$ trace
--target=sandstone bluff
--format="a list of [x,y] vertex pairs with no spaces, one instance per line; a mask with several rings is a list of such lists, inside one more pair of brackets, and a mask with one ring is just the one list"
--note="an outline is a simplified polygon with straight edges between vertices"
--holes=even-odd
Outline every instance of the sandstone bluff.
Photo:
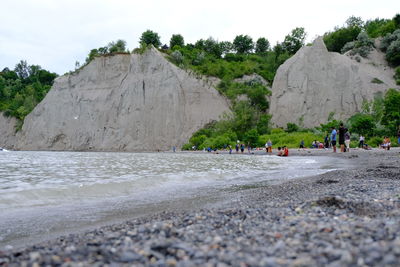
[[[210,81],[197,78],[167,61],[161,53],[152,47],[143,54],[121,54],[97,58],[78,72],[60,77],[55,82],[52,88],[41,103],[27,116],[12,148],[23,150],[67,150],[100,151],[146,151],[169,150],[173,146],[179,147],[186,143],[193,133],[211,121],[218,120],[220,115],[229,111],[229,102],[215,90]],[[1,123],[11,123],[2,118]],[[5,141],[12,143],[11,137]]]
[[[15,128],[18,124],[14,118],[6,118],[0,114],[0,146],[12,149],[27,150],[71,150],[94,151],[146,151],[169,150],[173,146],[179,147],[188,141],[193,133],[211,121],[218,120],[224,112],[230,112],[228,100],[215,91],[216,78],[198,78],[172,64],[156,49],[152,48],[141,54],[123,54],[99,57],[83,68],[75,73],[58,78],[44,99],[25,119],[22,129],[15,135]],[[312,46],[305,46],[279,67],[273,83],[270,110],[273,126],[285,127],[289,121],[304,127],[314,127],[326,122],[330,114],[334,114],[334,118],[344,120],[361,110],[363,101],[369,101],[382,94],[389,88],[398,88],[393,78],[394,71],[387,64],[382,53],[374,49],[366,59],[328,52],[321,37],[315,40]]]
[[285,127],[288,122],[299,124],[304,127],[314,127],[326,122],[331,112],[335,113],[334,118],[344,120],[350,117],[355,113],[360,111],[364,100],[371,101],[375,96],[382,95],[388,88],[398,88],[393,78],[394,72],[387,64],[384,58],[384,54],[374,49],[370,54],[368,59],[359,58],[360,62],[345,55],[328,51],[321,36],[314,41],[313,46],[305,46],[283,64],[279,68],[273,82],[270,111],[273,116],[272,121],[275,126]]

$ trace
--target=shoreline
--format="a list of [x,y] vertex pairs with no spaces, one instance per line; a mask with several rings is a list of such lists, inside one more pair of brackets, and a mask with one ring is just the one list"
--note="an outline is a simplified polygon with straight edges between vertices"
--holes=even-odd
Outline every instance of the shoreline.
[[25,248],[6,251],[0,251],[0,266],[16,266],[22,264],[75,264],[91,265],[97,263],[101,264],[136,265],[167,265],[174,266],[179,264],[196,266],[221,264],[237,266],[244,265],[260,266],[271,265],[322,265],[333,263],[344,265],[396,265],[400,260],[400,149],[393,147],[390,151],[380,150],[354,150],[344,153],[332,153],[332,150],[321,150],[291,151],[290,155],[313,156],[323,155],[348,160],[354,167],[349,169],[332,171],[321,175],[300,178],[279,184],[233,188],[222,198],[213,203],[179,211],[180,207],[164,212],[149,215],[122,223],[97,228],[78,234],[71,234]]

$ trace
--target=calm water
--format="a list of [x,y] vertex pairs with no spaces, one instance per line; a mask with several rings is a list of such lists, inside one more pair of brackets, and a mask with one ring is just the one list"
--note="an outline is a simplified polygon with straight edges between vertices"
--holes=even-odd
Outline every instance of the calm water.
[[222,194],[228,189],[236,186],[275,182],[305,176],[318,174],[337,168],[341,163],[326,157],[294,157],[282,158],[274,156],[236,155],[200,153],[105,153],[83,152],[0,152],[0,249],[6,245],[20,246],[27,242],[32,242],[49,237],[90,226],[104,224],[144,214],[163,210],[169,205],[192,201]]

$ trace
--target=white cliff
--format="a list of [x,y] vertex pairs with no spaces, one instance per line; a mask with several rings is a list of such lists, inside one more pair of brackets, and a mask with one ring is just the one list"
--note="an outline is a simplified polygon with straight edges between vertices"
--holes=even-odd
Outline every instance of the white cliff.
[[141,54],[105,56],[96,58],[92,62],[76,73],[58,78],[49,92],[41,103],[26,117],[16,145],[16,149],[29,150],[142,151],[170,150],[173,145],[179,147],[188,141],[193,133],[211,121],[216,120],[225,112],[229,112],[229,103],[212,87],[212,83],[204,79],[199,79],[172,64],[156,49],[152,48]]
[[279,67],[273,82],[270,110],[272,121],[276,126],[285,127],[288,122],[299,124],[304,127],[313,127],[326,122],[330,113],[334,112],[334,119],[347,119],[355,113],[361,111],[361,107],[364,100],[370,101],[378,94],[383,94],[388,88],[398,88],[393,78],[394,73],[392,69],[386,65],[382,53],[375,50],[371,53],[372,59],[357,61],[345,55],[328,51],[321,36],[314,41],[313,46],[306,46],[302,48],[292,57]]
[[16,141],[16,135],[17,119],[13,117],[6,117],[1,111],[0,113],[0,147],[9,149],[13,149]]

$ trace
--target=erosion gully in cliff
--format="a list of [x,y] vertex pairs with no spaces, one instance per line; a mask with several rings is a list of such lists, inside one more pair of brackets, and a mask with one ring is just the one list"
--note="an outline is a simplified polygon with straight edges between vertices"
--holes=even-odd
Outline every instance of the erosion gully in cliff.
[[53,86],[47,95],[25,119],[22,129],[17,135],[13,148],[23,150],[67,150],[100,151],[159,151],[168,150],[173,146],[180,146],[187,142],[193,133],[211,121],[216,120],[225,112],[229,112],[229,102],[218,93],[212,84],[203,79],[197,78],[167,61],[161,53],[154,48],[150,48],[142,54],[104,56],[96,58],[86,66],[77,72],[57,78]]
[[[363,59],[359,62],[345,55],[328,51],[321,36],[314,41],[313,46],[306,46],[302,48],[292,57],[279,67],[273,82],[270,110],[272,121],[275,126],[285,127],[288,122],[299,124],[304,127],[314,127],[326,122],[331,112],[335,114],[335,119],[345,120],[360,110],[364,100],[370,101],[378,94],[383,94],[388,88],[398,88],[393,78],[394,72],[387,64],[382,53],[376,50],[372,51],[368,59]],[[379,79],[382,83],[373,83],[373,79]]]

